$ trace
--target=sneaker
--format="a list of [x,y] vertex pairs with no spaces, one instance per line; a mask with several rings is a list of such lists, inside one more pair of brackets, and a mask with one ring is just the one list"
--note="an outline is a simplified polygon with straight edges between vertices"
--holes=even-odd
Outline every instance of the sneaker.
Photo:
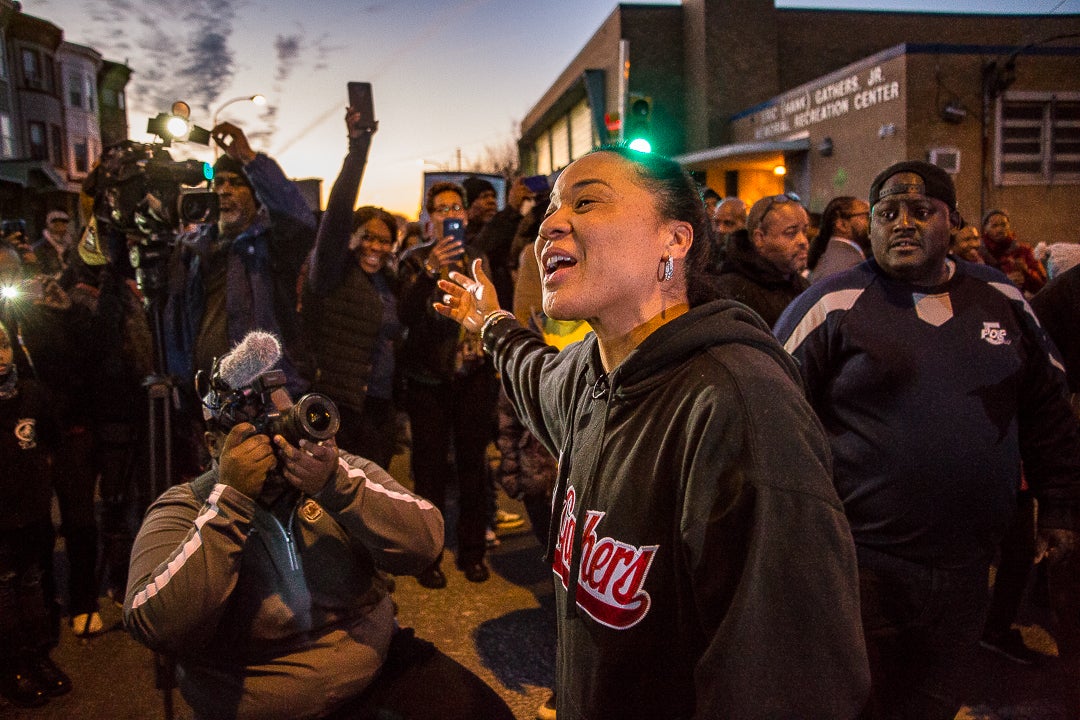
[[100,634],[103,629],[103,625],[101,617],[98,612],[88,613],[84,613],[73,616],[71,624],[74,633],[77,637],[86,638]]
[[486,546],[489,548],[495,548],[502,544],[493,528],[488,527],[485,532],[485,536]]
[[56,697],[63,695],[71,691],[72,683],[70,679],[51,659],[47,654],[41,653],[34,657],[30,664],[30,671],[46,695]]
[[49,698],[46,692],[29,668],[23,664],[19,664],[14,667],[0,671],[0,695],[13,705],[24,708],[39,707],[47,703]]
[[524,525],[524,518],[519,514],[507,512],[500,509],[495,511],[495,528],[499,530],[510,530],[518,528]]
[[1005,632],[985,633],[980,642],[981,646],[1006,658],[1016,663],[1024,665],[1033,665],[1043,658],[1042,654],[1027,647],[1019,630],[1011,628]]
[[537,710],[536,716],[538,720],[556,720],[556,698],[555,693],[553,690],[547,699]]

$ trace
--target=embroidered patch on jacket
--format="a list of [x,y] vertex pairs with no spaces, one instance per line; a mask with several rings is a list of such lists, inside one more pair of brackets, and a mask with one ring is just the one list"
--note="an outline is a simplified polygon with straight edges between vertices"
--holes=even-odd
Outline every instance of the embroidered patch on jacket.
[[307,522],[314,523],[322,516],[323,510],[317,502],[309,498],[300,508],[301,517]]
[[1001,327],[1000,322],[984,322],[980,335],[981,339],[992,345],[1007,345],[1011,344],[1011,340],[1007,335],[1007,330]]
[[932,295],[913,293],[913,299],[917,316],[921,320],[938,328],[953,317],[953,310],[950,297],[948,293]]
[[36,447],[36,427],[35,420],[31,418],[21,418],[16,423],[14,432],[19,444],[20,449],[27,450],[32,449]]

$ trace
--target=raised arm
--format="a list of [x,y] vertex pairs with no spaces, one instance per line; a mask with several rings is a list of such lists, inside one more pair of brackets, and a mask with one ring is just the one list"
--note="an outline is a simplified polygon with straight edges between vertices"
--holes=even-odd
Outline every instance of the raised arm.
[[355,207],[372,137],[376,127],[363,124],[361,113],[350,107],[345,115],[349,141],[349,151],[331,191],[326,209],[320,222],[308,276],[311,290],[319,295],[326,295],[333,291],[343,280],[346,259],[351,231],[353,209]]

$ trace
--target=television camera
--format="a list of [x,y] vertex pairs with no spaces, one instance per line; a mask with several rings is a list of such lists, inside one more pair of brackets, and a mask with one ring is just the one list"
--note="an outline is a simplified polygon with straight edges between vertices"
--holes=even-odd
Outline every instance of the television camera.
[[124,234],[128,241],[128,255],[140,286],[147,290],[159,289],[162,281],[158,270],[180,232],[188,225],[217,222],[218,198],[206,185],[214,178],[211,164],[197,160],[174,160],[167,149],[175,139],[209,145],[209,132],[187,122],[186,104],[178,103],[173,106],[173,114],[160,114],[148,122],[147,130],[162,139],[156,143],[142,143],[126,140],[104,149],[100,160],[84,182],[83,191],[93,199],[94,214],[99,231],[104,235],[110,232]]

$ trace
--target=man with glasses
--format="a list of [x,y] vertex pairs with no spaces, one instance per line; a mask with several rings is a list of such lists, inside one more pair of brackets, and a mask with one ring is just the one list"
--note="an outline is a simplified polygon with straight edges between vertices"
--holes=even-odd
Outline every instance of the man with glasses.
[[802,274],[806,268],[809,218],[798,197],[792,194],[782,194],[759,199],[749,210],[745,229],[733,231],[728,237],[726,258],[721,266],[717,284],[722,297],[738,301],[750,307],[771,327],[791,301],[809,286]]
[[[412,436],[412,466],[416,492],[445,512],[446,491],[456,476],[459,493],[456,563],[470,582],[484,582],[490,575],[485,563],[487,516],[485,447],[493,436],[493,413],[497,389],[491,364],[484,356],[478,334],[464,331],[457,323],[437,313],[432,304],[442,296],[435,282],[453,270],[464,273],[480,252],[444,231],[444,220],[455,219],[467,224],[465,191],[460,185],[439,181],[428,190],[424,201],[430,219],[427,226],[429,241],[406,252],[400,260],[399,277],[401,283],[399,312],[408,332],[397,361],[405,382],[405,410],[409,414]],[[443,588],[447,583],[439,558],[417,578],[424,587]]]
[[829,276],[851,268],[864,261],[870,248],[869,235],[870,207],[865,201],[849,196],[838,196],[829,202],[822,214],[821,229],[809,248],[808,265],[811,271],[811,280],[816,283]]
[[872,704],[866,718],[951,719],[959,708],[956,672],[966,666],[983,630],[990,560],[1017,506],[1021,467],[1039,503],[1040,547],[1053,558],[1068,556],[1080,514],[1080,425],[1068,406],[1062,362],[1018,289],[995,269],[948,258],[950,227],[959,222],[952,178],[939,167],[917,160],[892,165],[875,179],[870,188],[872,260],[809,289],[781,316],[774,333],[799,362],[809,397],[830,438],[835,483],[854,535],[860,572],[861,610],[872,675]]
[[[230,123],[218,124],[210,134],[225,153],[215,162],[213,187],[220,202],[218,223],[199,225],[180,236],[170,266],[169,292],[164,315],[166,355],[169,372],[179,378],[182,392],[193,388],[193,379],[198,369],[210,373],[215,358],[223,356],[253,329],[271,332],[283,339],[284,351],[281,368],[286,374],[288,392],[297,397],[309,386],[309,364],[303,344],[297,307],[297,281],[302,263],[314,244],[316,219],[296,185],[286,177],[278,164],[264,153],[255,153],[242,130]],[[188,403],[192,411],[198,404]]]

